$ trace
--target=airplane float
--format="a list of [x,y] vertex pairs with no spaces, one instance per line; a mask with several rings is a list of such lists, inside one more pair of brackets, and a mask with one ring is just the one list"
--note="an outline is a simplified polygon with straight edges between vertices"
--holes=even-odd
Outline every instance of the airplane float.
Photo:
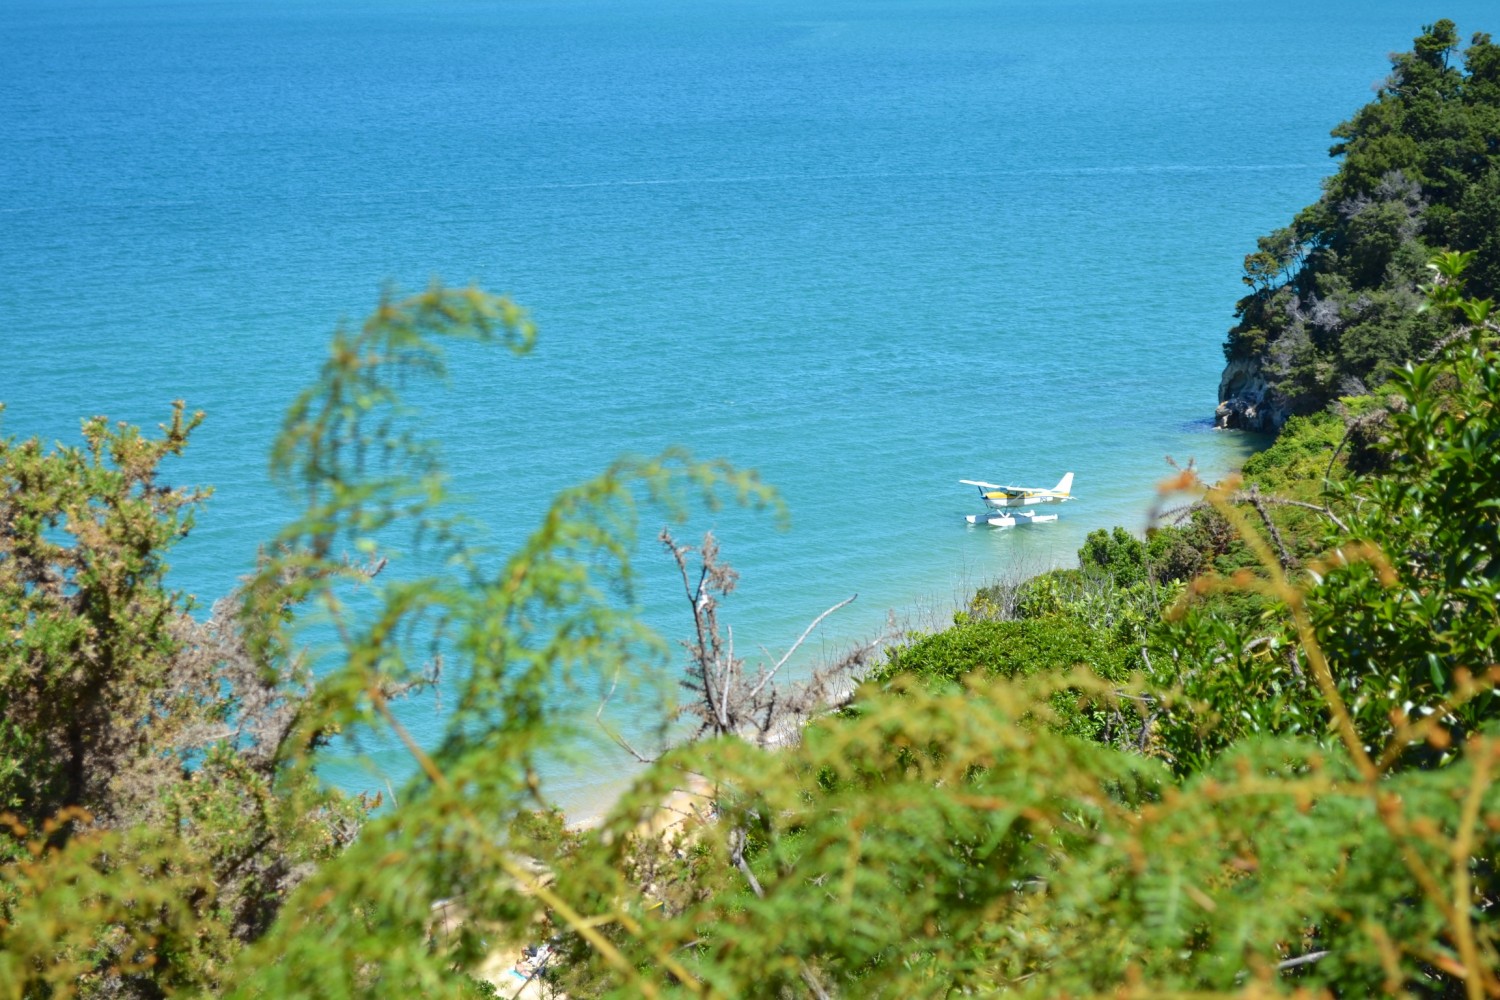
[[973,524],[986,524],[998,527],[1007,527],[1023,524],[1051,522],[1059,519],[1057,514],[1038,514],[1034,510],[1009,512],[1007,508],[1031,507],[1039,504],[1058,503],[1073,499],[1071,489],[1074,473],[1068,472],[1052,489],[999,485],[981,481],[959,480],[964,484],[977,487],[984,502],[997,513],[966,515],[966,522]]

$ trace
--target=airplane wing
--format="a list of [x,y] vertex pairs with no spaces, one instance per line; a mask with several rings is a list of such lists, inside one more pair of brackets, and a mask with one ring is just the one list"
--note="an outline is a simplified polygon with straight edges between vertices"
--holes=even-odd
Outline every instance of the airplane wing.
[[1001,491],[1013,498],[1049,498],[1062,500],[1073,499],[1070,489],[1073,477],[1072,473],[1068,473],[1056,487],[1050,489],[1024,486],[995,484],[990,482],[965,479],[958,481],[963,484],[976,486],[982,490]]

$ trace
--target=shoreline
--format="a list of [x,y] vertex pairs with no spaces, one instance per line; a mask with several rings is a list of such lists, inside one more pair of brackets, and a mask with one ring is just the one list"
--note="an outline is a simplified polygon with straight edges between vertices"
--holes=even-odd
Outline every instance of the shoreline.
[[[932,632],[950,626],[954,611],[963,608],[976,590],[996,582],[1029,577],[1072,561],[1086,531],[1104,519],[1138,533],[1138,508],[1100,497],[1110,515],[1101,519],[1103,511],[1087,512],[1081,509],[1070,525],[1025,526],[1017,529],[980,528],[956,522],[956,532],[973,541],[976,537],[992,544],[977,546],[980,555],[989,557],[982,566],[961,555],[958,564],[935,576],[908,581],[917,585],[892,610],[904,631]],[[577,719],[577,740],[569,750],[541,763],[542,790],[547,802],[561,811],[568,826],[581,829],[600,825],[646,766],[620,749],[593,726],[593,708],[583,706]],[[325,780],[351,794],[359,790],[392,795],[391,781],[401,784],[408,775],[392,776],[381,767],[404,763],[404,753],[392,745],[393,759],[380,760],[382,753],[366,756],[361,767],[355,754],[325,771]],[[814,640],[818,647],[788,666],[786,679],[794,682],[843,648],[860,640],[852,631],[875,620],[872,608],[864,623],[833,624],[830,633]],[[1242,463],[1243,455],[1236,461],[1222,461],[1199,468],[1201,474],[1217,479]],[[629,716],[648,710],[642,703],[624,710],[628,738],[637,739],[639,733],[629,732]],[[673,684],[676,678],[665,678],[662,684]]]

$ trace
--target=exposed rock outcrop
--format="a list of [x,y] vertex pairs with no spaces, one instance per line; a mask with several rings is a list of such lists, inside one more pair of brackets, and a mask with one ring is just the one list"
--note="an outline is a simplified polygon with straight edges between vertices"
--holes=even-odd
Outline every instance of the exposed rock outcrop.
[[1219,388],[1219,404],[1216,410],[1215,423],[1217,427],[1271,433],[1278,431],[1291,413],[1290,402],[1274,389],[1267,380],[1259,358],[1240,358],[1229,361],[1223,372]]

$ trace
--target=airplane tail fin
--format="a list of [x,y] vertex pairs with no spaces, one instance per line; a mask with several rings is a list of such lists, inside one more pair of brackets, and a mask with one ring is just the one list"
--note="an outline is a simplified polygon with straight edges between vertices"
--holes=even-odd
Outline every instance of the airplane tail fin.
[[1074,476],[1074,472],[1067,472],[1054,488],[1052,492],[1063,494],[1070,494]]

